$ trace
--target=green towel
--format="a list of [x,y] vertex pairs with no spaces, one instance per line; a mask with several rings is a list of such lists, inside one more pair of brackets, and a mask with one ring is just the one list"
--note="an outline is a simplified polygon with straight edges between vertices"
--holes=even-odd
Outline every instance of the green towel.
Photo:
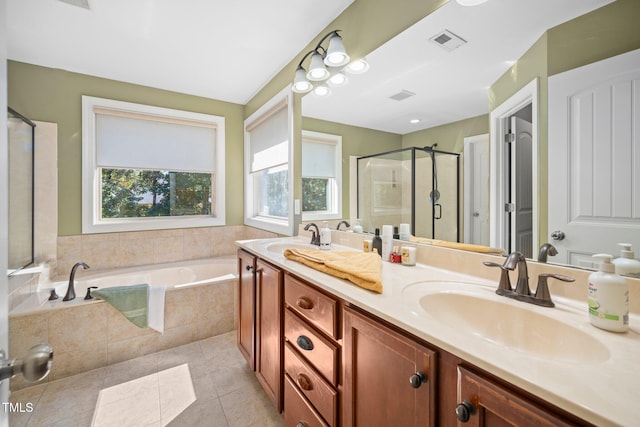
[[140,328],[146,328],[148,325],[148,304],[149,284],[140,284],[129,286],[120,286],[94,290],[91,295],[98,299],[101,299],[106,301],[119,311],[130,321]]

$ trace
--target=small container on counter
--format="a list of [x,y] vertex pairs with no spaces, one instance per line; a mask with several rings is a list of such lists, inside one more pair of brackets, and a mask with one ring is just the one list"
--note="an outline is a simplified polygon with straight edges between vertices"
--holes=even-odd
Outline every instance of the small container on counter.
[[401,261],[403,265],[410,266],[415,266],[416,264],[416,249],[415,247],[407,246],[402,246],[400,250],[401,254]]
[[363,252],[371,252],[372,250],[372,239],[364,239],[363,242]]

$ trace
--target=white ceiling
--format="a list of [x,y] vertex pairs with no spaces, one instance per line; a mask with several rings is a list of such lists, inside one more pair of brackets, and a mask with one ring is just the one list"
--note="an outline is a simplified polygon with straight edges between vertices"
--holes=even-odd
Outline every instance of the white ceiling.
[[8,59],[54,68],[236,103],[245,104],[354,0],[89,0],[91,10],[54,0],[7,0]]
[[[328,98],[319,98],[310,93],[303,98],[303,115],[315,118],[403,134],[489,113],[488,88],[503,74],[533,45],[546,30],[611,2],[613,0],[491,0],[479,6],[463,7],[452,0],[369,55],[367,59],[371,66],[368,74],[351,76],[347,86],[334,89]],[[467,44],[448,52],[428,39],[446,29],[466,40]],[[403,89],[417,94],[402,101],[388,99]],[[416,124],[408,123],[413,117],[422,120]]]

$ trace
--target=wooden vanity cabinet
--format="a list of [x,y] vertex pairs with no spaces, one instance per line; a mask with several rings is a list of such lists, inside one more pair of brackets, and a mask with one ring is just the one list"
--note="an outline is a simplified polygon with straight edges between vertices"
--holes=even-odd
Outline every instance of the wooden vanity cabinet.
[[252,370],[255,370],[255,326],[256,320],[255,303],[256,293],[254,272],[256,267],[256,257],[248,252],[242,250],[238,250],[238,285],[237,296],[238,300],[237,323],[237,346],[240,352],[247,361]]
[[282,411],[283,403],[283,317],[282,313],[283,299],[283,275],[282,270],[247,252],[239,250],[238,255],[238,348],[256,374],[258,380],[278,411]]
[[437,359],[435,352],[416,341],[376,320],[345,306],[343,318],[343,369],[342,426],[436,426]]
[[341,348],[339,337],[339,315],[340,305],[337,299],[322,292],[311,285],[286,273],[284,280],[285,298],[284,322],[285,354],[285,400],[284,409],[286,426],[338,426]]

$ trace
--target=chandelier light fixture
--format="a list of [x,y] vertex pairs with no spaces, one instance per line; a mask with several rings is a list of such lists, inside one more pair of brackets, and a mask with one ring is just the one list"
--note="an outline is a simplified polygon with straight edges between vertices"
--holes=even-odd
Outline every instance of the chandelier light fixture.
[[[364,58],[350,62],[350,58],[345,49],[341,37],[338,33],[341,30],[334,30],[325,35],[313,50],[306,53],[301,60],[296,70],[292,90],[297,93],[307,93],[313,90],[315,95],[326,96],[331,93],[331,88],[343,86],[348,83],[348,74],[360,74],[366,72],[369,66]],[[304,61],[310,57],[308,72],[303,66]],[[328,44],[326,48],[321,45],[328,39]]]

